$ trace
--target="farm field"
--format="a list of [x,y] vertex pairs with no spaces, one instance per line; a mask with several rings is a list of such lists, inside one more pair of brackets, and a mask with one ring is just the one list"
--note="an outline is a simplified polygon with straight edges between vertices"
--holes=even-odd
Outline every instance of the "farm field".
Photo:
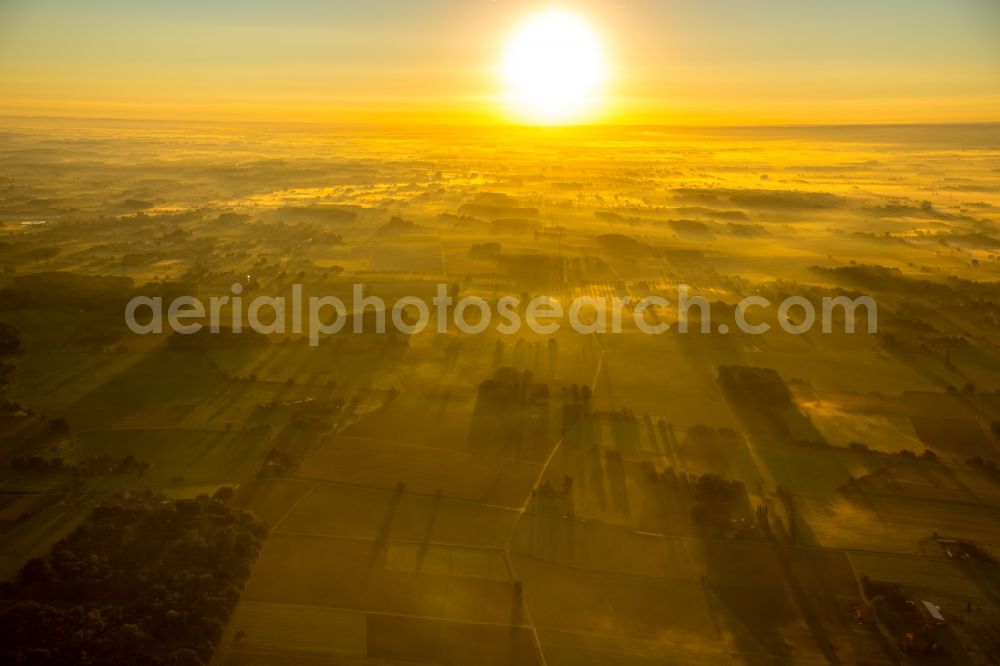
[[124,485],[163,485],[176,478],[182,483],[236,483],[252,478],[259,460],[270,445],[267,433],[247,433],[218,430],[148,429],[131,430],[120,429],[105,431],[85,431],[78,435],[76,444],[80,457],[98,458],[104,456],[119,460],[130,454],[148,463],[150,467],[137,479],[121,474],[94,480],[103,484],[95,488],[113,487],[120,483]]
[[[215,592],[199,611],[210,628],[198,658],[215,666],[313,665],[582,666],[613,664],[922,664],[885,608],[929,602],[944,614],[919,616],[942,650],[934,664],[988,664],[1000,651],[992,623],[1000,611],[1000,192],[989,175],[1000,169],[997,127],[825,128],[679,130],[527,129],[495,138],[468,127],[447,136],[430,129],[377,137],[358,132],[249,131],[241,139],[208,127],[197,135],[140,126],[116,132],[30,123],[0,130],[0,580],[40,594],[31,577],[77,563],[60,554],[86,540],[111,507],[155,492],[151,514],[183,531],[188,512],[231,524],[222,537],[191,534],[178,542],[206,568],[219,548],[236,550],[237,585]],[[226,298],[219,331],[137,333],[123,321],[127,302],[138,296]],[[871,295],[878,313],[834,311],[831,331],[788,332],[802,321],[802,303],[779,315],[777,304],[794,293],[821,310],[824,297]],[[382,299],[382,305],[324,309],[319,336],[292,325],[292,286],[309,295]],[[512,312],[527,320],[527,302],[538,295],[565,310],[543,318],[559,330],[497,331],[501,298],[524,299]],[[440,289],[455,301],[470,297],[496,319],[476,333],[478,305],[438,330],[433,301]],[[250,304],[255,297],[288,299],[286,308],[261,308],[272,332],[250,330]],[[598,327],[601,299],[621,299],[621,331]],[[736,308],[747,297],[758,297],[747,319],[771,328],[759,334],[738,330]],[[706,302],[680,316],[680,283]],[[260,519],[259,549],[234,535]],[[636,319],[636,304],[655,294],[670,304],[652,304]],[[422,313],[428,307],[428,327],[407,333]],[[111,550],[131,554],[140,538]],[[394,300],[410,302],[392,320]]]
[[478,502],[450,499],[442,496],[390,491],[368,488],[317,483],[289,509],[274,529],[288,532],[342,537],[483,546],[498,548],[509,538],[516,517],[513,511],[504,507],[485,506]]
[[440,450],[395,442],[340,435],[325,442],[319,450],[304,461],[299,473],[300,477],[392,489],[402,481],[409,489],[422,494],[432,494],[440,491],[446,496],[504,506],[517,506],[530,491],[537,474],[538,465],[509,459],[453,452],[443,457]]

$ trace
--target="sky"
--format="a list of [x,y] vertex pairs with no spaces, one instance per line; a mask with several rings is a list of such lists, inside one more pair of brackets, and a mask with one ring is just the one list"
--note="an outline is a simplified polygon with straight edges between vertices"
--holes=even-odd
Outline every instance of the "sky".
[[[286,0],[280,1],[0,0],[0,116],[46,116],[235,121],[494,123],[506,121],[498,72],[505,44],[519,25],[554,3],[519,0]],[[591,121],[601,123],[709,125],[1000,121],[1000,3],[996,0],[586,0],[555,3],[593,26],[608,60],[608,79]]]

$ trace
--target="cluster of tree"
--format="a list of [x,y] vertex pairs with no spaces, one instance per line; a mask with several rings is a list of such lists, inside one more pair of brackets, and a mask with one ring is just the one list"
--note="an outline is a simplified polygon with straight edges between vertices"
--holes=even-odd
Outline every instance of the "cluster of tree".
[[996,565],[997,561],[992,555],[976,543],[967,540],[942,538],[936,532],[931,536],[941,548],[947,557],[953,560],[968,562],[973,562],[991,565]]
[[691,516],[696,525],[708,527],[724,532],[733,529],[732,521],[746,505],[747,495],[744,484],[737,480],[729,481],[714,474],[706,474],[699,477],[693,486]]
[[106,454],[100,456],[88,457],[81,460],[74,466],[61,457],[30,456],[13,458],[9,463],[11,468],[19,471],[42,472],[49,472],[65,470],[73,470],[77,473],[84,476],[129,474],[136,474],[141,475],[151,467],[150,463],[137,459],[131,455],[120,458],[116,458]]
[[573,478],[566,474],[560,487],[558,487],[550,481],[546,481],[540,484],[535,493],[537,495],[541,497],[552,498],[564,498],[572,495]]
[[919,458],[924,460],[933,461],[937,461],[937,454],[931,450],[926,449],[920,454],[908,449],[904,449],[894,454],[899,457],[914,460]]
[[11,469],[21,471],[43,472],[56,471],[64,469],[65,463],[61,457],[46,458],[41,456],[28,456],[12,458],[9,464]]
[[410,220],[407,220],[398,216],[392,216],[389,221],[378,229],[378,234],[393,234],[420,230],[421,226]]
[[[0,322],[0,396],[13,380],[15,367],[12,361],[23,355],[24,349],[20,331],[14,326],[4,322]],[[21,406],[3,400],[0,404],[0,410],[14,412]]]
[[531,343],[519,338],[511,347],[509,355],[507,347],[500,338],[494,344],[493,367],[498,368],[506,365],[517,368],[537,368],[546,365],[548,372],[552,375],[556,374],[559,351],[559,346],[555,338],[549,338],[546,342],[536,341]]
[[331,429],[333,425],[334,412],[315,412],[309,413],[297,412],[293,413],[289,422],[289,427],[304,430],[310,430],[327,431]]
[[51,271],[18,276],[7,286],[0,289],[0,303],[4,309],[13,310],[27,308],[61,309],[70,308],[77,310],[104,311],[109,310],[122,311],[126,302],[131,298],[134,284],[132,278],[117,276],[92,276],[56,271]]
[[743,237],[760,237],[769,235],[769,233],[761,224],[747,224],[730,222],[725,226],[731,235]]
[[886,291],[927,301],[948,301],[955,303],[978,301],[984,304],[1000,299],[1000,286],[994,282],[978,282],[965,279],[952,275],[946,277],[946,282],[917,278],[904,274],[900,268],[858,263],[852,261],[851,265],[830,268],[814,266],[811,270],[839,281],[858,286],[864,291]]
[[204,327],[193,333],[189,334],[172,333],[167,340],[167,344],[170,349],[188,351],[204,351],[216,349],[267,345],[269,341],[267,336],[259,333],[248,327],[244,327],[240,333],[234,332],[231,327],[220,326],[218,332],[213,333],[209,327]]
[[297,468],[301,462],[301,458],[277,447],[272,447],[268,453],[257,473],[257,478],[264,478],[281,476]]
[[460,215],[448,212],[443,212],[438,215],[438,220],[451,223],[454,226],[461,225],[467,227],[474,223],[481,223],[484,221],[468,215]]
[[571,385],[562,385],[560,388],[560,396],[564,401],[581,402],[589,402],[592,396],[592,390],[590,386],[586,385],[573,384]]
[[787,385],[777,371],[771,368],[743,366],[719,366],[719,382],[722,389],[729,398],[738,402],[763,405],[774,408],[786,407],[792,404],[792,397]]
[[573,478],[566,474],[561,484],[556,484],[551,481],[546,481],[540,484],[534,493],[537,504],[536,510],[572,517],[575,513],[573,493]]
[[631,256],[635,256],[643,251],[648,252],[648,246],[632,237],[621,234],[613,233],[611,234],[604,234],[596,236],[596,241],[601,248],[609,253],[614,255]]
[[[927,449],[920,453],[907,449],[903,449],[893,454],[889,454],[901,458],[913,460],[920,459],[930,461],[935,461],[939,458],[934,451]],[[864,443],[853,441],[848,444],[848,449],[854,452],[873,454],[880,454],[885,453],[874,449]]]
[[525,207],[517,200],[504,193],[484,192],[478,192],[473,201],[462,204],[458,211],[460,215],[497,221],[503,218],[538,218],[540,210],[536,207]]
[[[960,388],[953,385],[947,385],[945,389],[948,394],[954,395],[959,394],[968,395],[972,395],[976,393],[976,387],[974,383],[970,382],[967,382]],[[946,365],[953,370],[956,368],[950,359],[950,351],[951,347],[946,348]]]
[[469,253],[469,257],[474,259],[489,260],[496,259],[501,253],[501,244],[497,242],[485,242],[483,243],[476,243],[472,244]]
[[867,576],[863,576],[861,581],[864,594],[870,601],[887,604],[892,607],[897,607],[906,603],[907,599],[902,590],[901,583],[873,580]]
[[[501,274],[515,277],[525,282],[543,282],[551,280],[560,280],[564,272],[564,261],[563,257],[539,254],[501,254],[497,256],[498,270]],[[526,304],[526,302],[522,300],[522,304]]]
[[798,533],[796,527],[796,516],[797,510],[794,496],[789,488],[778,485],[775,491],[783,507],[788,518],[787,535],[790,542],[794,544],[798,542]]
[[[4,392],[9,385],[13,383],[15,368],[14,364],[0,361],[0,395]],[[0,397],[0,412],[5,412],[10,413],[20,411],[21,407],[19,403],[12,402]]]
[[[357,216],[356,211],[348,207],[326,204],[311,204],[309,205],[285,206],[277,209],[276,215],[283,220],[287,219],[297,223],[305,232],[312,233],[323,231],[330,223],[345,223],[354,221]],[[276,230],[276,235],[288,234],[290,227],[283,222],[276,224],[268,225]],[[256,234],[258,228],[266,226],[262,224],[257,224],[253,226]],[[312,223],[304,226],[303,222]]]
[[714,239],[714,235],[705,223],[697,220],[689,219],[670,219],[667,223],[679,238],[711,240]]
[[142,251],[128,252],[123,254],[121,258],[121,263],[123,267],[128,268],[150,264],[161,258],[162,254],[159,250],[144,250]]
[[[281,401],[268,401],[260,404],[260,408],[264,410],[271,410],[281,408],[302,412],[333,413],[337,413],[343,410],[346,403],[345,399],[342,397],[326,400],[317,400],[310,397],[297,399]],[[355,397],[351,402],[352,406],[359,400]]]
[[104,475],[135,474],[142,475],[151,467],[150,463],[136,458],[131,454],[118,459],[105,453],[105,455],[90,457],[82,459],[77,466],[80,473],[87,475]]
[[574,384],[570,386],[562,386],[560,391],[563,401],[561,406],[562,432],[567,432],[591,413],[591,402],[592,392],[590,386]]
[[267,534],[267,526],[245,512],[227,507],[222,494],[175,501],[149,491],[132,493],[113,497],[96,509],[89,520],[55,545],[48,557],[31,559],[22,569],[17,582],[0,584],[0,595],[8,601],[0,615],[0,663],[197,665],[208,662]]
[[626,224],[633,226],[638,224],[651,223],[654,221],[650,218],[644,218],[634,215],[625,215],[621,213],[613,211],[598,210],[593,213],[597,219],[613,224]]
[[[743,483],[736,480],[730,481],[711,473],[700,475],[690,474],[668,467],[659,472],[651,461],[644,461],[639,465],[650,481],[661,486],[669,503],[681,510],[688,510],[693,525],[700,531],[709,535],[745,539],[758,539],[767,534],[767,526],[755,524],[755,516],[761,515],[752,508],[749,496]],[[672,513],[669,520],[675,520]]]
[[19,330],[11,324],[4,322],[0,322],[0,359],[8,359],[20,357],[24,352],[23,342]]
[[522,404],[536,401],[547,402],[549,391],[547,384],[531,382],[533,374],[529,370],[519,371],[510,367],[500,367],[494,371],[492,377],[481,382],[478,388],[478,403]]
[[967,459],[967,464],[986,473],[988,475],[1000,480],[1000,465],[995,461],[983,458],[978,456]]
[[922,656],[940,655],[944,653],[944,649],[939,640],[933,624],[927,621],[917,602],[908,599],[900,583],[871,580],[868,576],[864,576],[861,582],[864,595],[870,602],[875,612],[876,619],[894,639],[900,649],[908,654]]

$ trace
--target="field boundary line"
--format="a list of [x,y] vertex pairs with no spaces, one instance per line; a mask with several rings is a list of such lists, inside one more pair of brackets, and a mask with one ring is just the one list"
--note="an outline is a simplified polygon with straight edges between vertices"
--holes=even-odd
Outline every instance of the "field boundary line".
[[490,460],[506,463],[510,462],[533,466],[543,465],[543,461],[534,461],[490,454],[478,454],[463,450],[443,448],[422,444],[355,435],[345,434],[341,432],[329,433],[328,438],[338,437],[388,444],[392,444],[405,447],[414,448],[451,455],[460,455],[472,458]]
[[[426,545],[468,550],[494,552],[499,554],[503,552],[503,546],[494,546],[428,541],[409,539],[388,538],[380,540],[389,544]],[[380,541],[377,537],[354,536],[283,530],[277,528],[270,530],[272,534],[291,536],[311,537],[325,539],[371,542]]]
[[280,526],[297,507],[308,497],[315,491],[319,484],[314,483],[286,512],[271,528],[271,532],[277,531]]
[[382,616],[401,617],[441,621],[474,625],[489,626],[504,628],[514,627],[527,628],[527,625],[520,625],[496,622],[453,618],[448,617],[372,610],[328,605],[296,603],[255,599],[241,599],[240,603],[248,603],[285,606],[312,609],[324,609]]

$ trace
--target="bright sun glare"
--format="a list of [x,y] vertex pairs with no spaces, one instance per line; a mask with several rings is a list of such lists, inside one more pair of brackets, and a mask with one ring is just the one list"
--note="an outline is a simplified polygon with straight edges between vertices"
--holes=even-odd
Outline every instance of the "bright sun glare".
[[594,112],[607,68],[600,42],[592,29],[574,14],[558,9],[549,9],[531,18],[514,33],[507,44],[502,64],[502,74],[507,90],[507,102],[518,116],[527,121],[542,124],[557,124],[581,121]]

